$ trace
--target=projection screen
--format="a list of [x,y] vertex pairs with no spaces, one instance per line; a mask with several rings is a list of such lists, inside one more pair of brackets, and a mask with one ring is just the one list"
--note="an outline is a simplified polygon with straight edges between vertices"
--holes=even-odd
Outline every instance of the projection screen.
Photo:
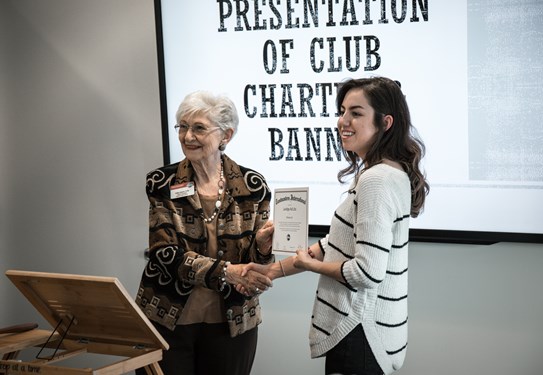
[[413,123],[426,146],[424,166],[431,188],[423,215],[411,221],[412,241],[491,242],[504,241],[543,242],[543,127],[540,123],[543,113],[543,22],[543,3],[530,1],[506,1],[358,0],[203,0],[199,1],[155,0],[162,96],[164,152],[165,163],[178,162],[183,156],[174,127],[176,109],[187,93],[198,89],[227,94],[236,104],[240,119],[239,130],[225,152],[234,160],[263,174],[271,188],[309,187],[310,235],[321,235],[326,232],[335,208],[344,197],[348,186],[339,184],[336,173],[347,164],[339,146],[335,97],[337,84],[348,78],[384,76],[400,81],[410,107]]

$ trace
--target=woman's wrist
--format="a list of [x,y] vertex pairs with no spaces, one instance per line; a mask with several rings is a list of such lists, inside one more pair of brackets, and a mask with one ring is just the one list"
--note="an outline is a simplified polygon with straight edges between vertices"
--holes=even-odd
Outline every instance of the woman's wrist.
[[267,251],[263,250],[261,246],[257,243],[256,249],[259,254],[263,256],[267,256],[271,253],[272,249],[272,248],[273,247],[269,246]]
[[278,261],[278,262],[280,269],[281,273],[279,277],[286,277],[287,275],[285,271],[284,265],[283,265],[281,260]]

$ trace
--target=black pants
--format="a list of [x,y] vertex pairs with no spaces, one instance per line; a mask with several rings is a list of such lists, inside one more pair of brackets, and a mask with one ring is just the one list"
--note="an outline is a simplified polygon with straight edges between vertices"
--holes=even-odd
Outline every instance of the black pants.
[[[257,343],[258,327],[231,339],[227,323],[211,324],[202,323],[178,326],[173,332],[157,324],[154,325],[170,346],[169,350],[163,352],[163,359],[159,363],[165,375],[249,375],[254,361]],[[137,375],[145,374],[145,371],[137,370]]]
[[382,375],[383,373],[372,352],[367,340],[362,326],[360,324],[336,345],[336,346],[326,353],[325,370],[325,375]]

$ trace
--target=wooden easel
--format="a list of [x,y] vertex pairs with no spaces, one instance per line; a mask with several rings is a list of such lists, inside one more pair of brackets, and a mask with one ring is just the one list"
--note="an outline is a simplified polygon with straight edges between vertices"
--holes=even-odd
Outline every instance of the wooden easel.
[[[122,374],[143,367],[149,375],[163,375],[158,363],[162,358],[162,351],[169,348],[166,342],[137,306],[117,278],[8,270],[5,274],[46,320],[55,328],[51,331],[36,329],[14,334],[0,335],[0,374],[18,374],[25,375],[36,373],[43,375],[56,374],[64,375],[103,374],[111,375]],[[87,353],[121,357],[121,359],[97,368],[79,368],[62,365],[62,361]],[[22,350],[37,346],[42,347],[35,360],[29,361],[19,361],[15,359]],[[41,355],[43,349],[54,352],[47,355]]]

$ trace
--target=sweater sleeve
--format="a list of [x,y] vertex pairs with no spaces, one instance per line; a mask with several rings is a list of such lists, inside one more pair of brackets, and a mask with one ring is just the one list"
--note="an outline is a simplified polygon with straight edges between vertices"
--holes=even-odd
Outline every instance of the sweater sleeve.
[[356,188],[354,233],[355,239],[355,256],[343,264],[342,271],[346,282],[355,289],[364,288],[376,288],[385,278],[393,236],[392,229],[396,213],[392,191],[392,186],[388,180],[389,175],[370,169],[362,174]]
[[321,238],[318,242],[319,245],[323,256],[325,255],[328,244],[329,235],[328,233],[325,237]]

